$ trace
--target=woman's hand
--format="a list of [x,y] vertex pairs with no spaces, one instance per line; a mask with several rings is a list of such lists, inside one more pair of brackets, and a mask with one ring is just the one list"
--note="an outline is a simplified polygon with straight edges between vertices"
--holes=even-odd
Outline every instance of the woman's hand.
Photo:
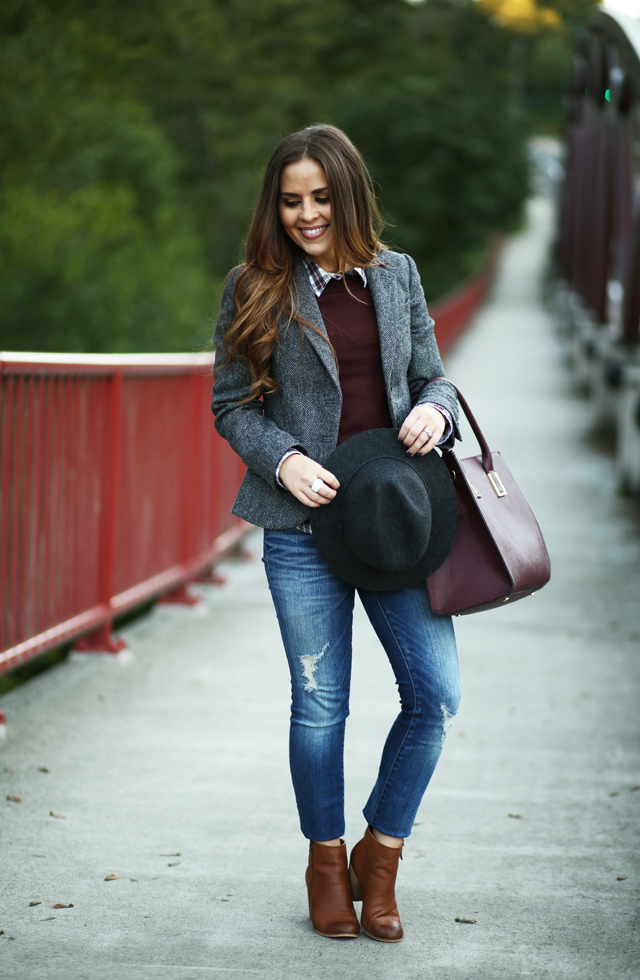
[[[335,496],[340,484],[336,477],[318,463],[306,456],[299,454],[295,454],[285,459],[281,466],[279,476],[281,481],[292,494],[297,499],[307,507],[314,508],[330,503]],[[312,485],[316,485],[319,489],[311,490]]]
[[424,455],[433,449],[438,443],[445,429],[446,422],[443,415],[436,409],[428,405],[417,405],[411,411],[406,418],[399,432],[399,440],[404,443],[409,456]]

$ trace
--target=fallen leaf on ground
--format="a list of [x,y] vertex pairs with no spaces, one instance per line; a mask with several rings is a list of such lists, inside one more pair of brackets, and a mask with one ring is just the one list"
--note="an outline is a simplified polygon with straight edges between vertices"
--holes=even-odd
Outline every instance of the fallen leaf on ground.
[[50,816],[61,819],[66,819],[65,815],[55,813],[53,810],[50,810],[49,813]]
[[1,929],[3,930],[0,930],[0,935],[4,935],[5,934],[5,930]]
[[619,795],[619,791],[616,791],[609,793],[610,798],[611,797],[615,797]]
[[475,919],[466,918],[460,917],[456,917],[454,922],[469,924],[474,924],[478,921]]
[[177,852],[173,853],[165,853],[158,855],[161,856],[166,856],[177,857],[181,856],[181,852]]
[[30,907],[36,906],[43,903],[40,901],[30,901],[29,904]]
[[73,903],[69,904],[59,903],[57,903],[52,906],[52,908],[57,909],[61,909],[72,908],[74,907]]
[[117,879],[121,879],[121,875],[116,873],[112,873],[104,878],[105,881],[115,880]]
[[627,880],[628,876],[624,875],[618,875],[617,878],[618,881]]
[[40,766],[42,767],[38,767],[38,771],[45,773],[49,773],[51,771],[46,767]]
[[19,803],[21,802],[21,797],[16,795],[7,795],[6,798],[7,800]]
[[522,819],[522,816],[519,814],[508,813],[508,817],[515,819]]
[[[5,765],[4,770],[5,771],[12,774],[16,771],[15,770]],[[4,934],[4,929],[3,932]]]
[[180,861],[176,861],[174,862],[170,862],[168,863],[168,867],[173,867],[181,864],[181,862]]
[[636,791],[640,790],[640,785],[635,785],[630,788],[630,791]]

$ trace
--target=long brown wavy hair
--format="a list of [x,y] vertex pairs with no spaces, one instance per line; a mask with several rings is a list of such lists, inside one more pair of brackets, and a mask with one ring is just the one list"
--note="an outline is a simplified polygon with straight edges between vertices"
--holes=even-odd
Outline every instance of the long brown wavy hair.
[[247,400],[277,391],[277,384],[270,375],[272,354],[278,333],[278,321],[282,317],[317,329],[298,315],[294,273],[296,262],[302,252],[285,231],[279,217],[280,180],[283,167],[309,157],[322,166],[326,174],[330,200],[334,250],[340,272],[346,268],[371,266],[384,247],[380,239],[382,224],[370,176],[361,155],[343,131],[331,125],[313,125],[287,136],[276,148],[269,159],[246,241],[246,259],[235,287],[235,299],[238,311],[223,341],[223,354],[244,359],[251,373],[252,383]]

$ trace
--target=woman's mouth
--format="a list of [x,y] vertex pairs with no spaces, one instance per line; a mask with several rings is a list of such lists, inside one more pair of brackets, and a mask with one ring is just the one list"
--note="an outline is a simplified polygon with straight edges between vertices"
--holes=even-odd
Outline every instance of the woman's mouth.
[[305,239],[310,241],[318,238],[325,232],[329,225],[325,225],[312,228],[300,228],[298,229],[300,233]]

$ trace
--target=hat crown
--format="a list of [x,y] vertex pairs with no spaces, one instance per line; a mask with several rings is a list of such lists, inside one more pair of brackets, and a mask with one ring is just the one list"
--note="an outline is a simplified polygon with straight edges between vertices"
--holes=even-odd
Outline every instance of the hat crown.
[[431,531],[431,506],[428,493],[423,481],[413,468],[401,459],[390,457],[378,457],[363,464],[353,475],[344,490],[343,518],[344,534],[348,545],[358,557],[372,567],[383,571],[402,572],[414,567],[421,559],[428,545]]
[[444,461],[434,449],[424,456],[408,456],[397,429],[376,429],[359,433],[344,441],[322,462],[337,478],[341,485],[331,504],[311,510],[310,519],[315,542],[328,567],[345,581],[359,588],[388,591],[415,585],[424,580],[444,561],[452,546],[456,527],[456,492]]

